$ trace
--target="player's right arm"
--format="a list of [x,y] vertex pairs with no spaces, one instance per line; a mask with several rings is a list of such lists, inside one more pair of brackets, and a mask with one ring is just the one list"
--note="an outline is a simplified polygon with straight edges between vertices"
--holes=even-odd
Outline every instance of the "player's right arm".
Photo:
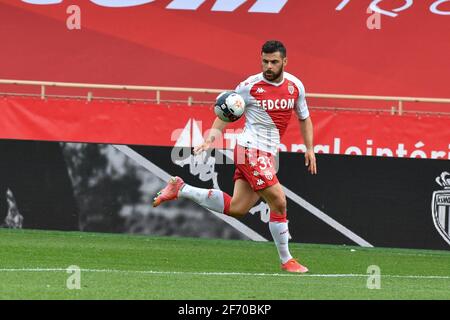
[[[195,155],[199,154],[204,151],[208,150],[214,141],[218,138],[222,139],[222,133],[225,128],[229,123],[224,121],[217,117],[216,118],[209,132],[207,139],[200,145],[194,148],[194,153]],[[246,98],[248,94],[249,90],[249,85],[251,77],[245,81],[239,84],[234,91],[241,95],[247,103]]]
[[222,133],[225,128],[228,124],[228,122],[226,122],[217,117],[216,118],[210,130],[208,136],[202,144],[194,148],[194,153],[195,155],[199,154],[204,151],[207,151],[215,140],[220,139],[222,139]]

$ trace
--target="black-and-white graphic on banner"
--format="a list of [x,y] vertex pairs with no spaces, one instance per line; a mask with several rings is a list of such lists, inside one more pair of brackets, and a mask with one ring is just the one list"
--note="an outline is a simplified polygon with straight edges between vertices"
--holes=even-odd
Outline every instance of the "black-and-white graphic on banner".
[[[134,233],[159,236],[186,236],[264,241],[271,238],[268,226],[269,210],[264,202],[257,203],[244,218],[238,219],[206,210],[190,200],[180,199],[166,203],[156,208],[151,207],[151,201],[155,193],[165,186],[170,176],[178,175],[188,183],[203,188],[213,188],[215,176],[221,189],[231,195],[233,191],[233,177],[235,167],[232,163],[232,150],[216,150],[203,159],[191,157],[193,136],[198,131],[191,120],[190,127],[191,137],[185,136],[189,146],[184,152],[186,162],[174,163],[171,147],[118,145],[7,140],[0,141],[0,227],[35,229]],[[288,218],[293,242],[356,245],[372,245],[378,247],[393,247],[449,250],[450,198],[450,172],[447,161],[424,159],[364,157],[318,154],[319,174],[313,177],[305,170],[303,153],[281,153],[278,175],[286,194]]]
[[436,228],[439,233],[450,246],[450,172],[443,172],[440,176],[436,178],[436,182],[444,189],[433,193],[432,204],[432,209],[433,221]]
[[235,239],[247,239],[244,235],[196,204],[190,201],[181,199],[157,208],[151,207],[151,199],[166,183],[110,144],[65,143],[34,141],[0,140],[0,219],[0,227],[9,228],[128,233],[161,236],[178,236]]
[[[220,189],[218,178],[218,174],[215,170],[216,158],[205,152],[199,155],[192,155],[189,148],[197,146],[203,143],[203,137],[201,133],[201,130],[195,119],[189,119],[189,120],[176,142],[174,147],[172,150],[172,159],[175,164],[181,167],[188,166],[190,174],[198,176],[201,181],[207,182],[212,180],[213,188]],[[187,155],[182,154],[188,150],[189,150]]]
[[0,140],[0,227],[13,228],[68,230],[76,230],[78,226],[79,213],[73,186],[68,170],[64,155],[64,149],[62,144],[36,141]]

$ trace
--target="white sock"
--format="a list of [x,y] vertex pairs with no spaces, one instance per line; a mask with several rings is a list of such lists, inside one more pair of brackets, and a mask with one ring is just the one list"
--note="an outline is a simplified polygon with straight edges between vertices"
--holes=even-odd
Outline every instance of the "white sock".
[[195,202],[204,207],[219,213],[223,213],[225,205],[224,204],[224,195],[222,191],[215,189],[206,189],[194,187],[187,184],[185,184],[179,192],[177,197],[185,198],[189,199]]
[[289,237],[288,222],[269,222],[269,228],[272,236],[277,248],[281,262],[284,264],[292,258],[291,254],[290,254],[288,245]]

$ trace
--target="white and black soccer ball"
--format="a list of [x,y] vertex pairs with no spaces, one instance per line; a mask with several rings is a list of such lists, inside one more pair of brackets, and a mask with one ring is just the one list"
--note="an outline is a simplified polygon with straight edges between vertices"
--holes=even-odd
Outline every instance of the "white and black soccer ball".
[[233,91],[227,91],[220,94],[216,99],[214,110],[216,115],[222,120],[226,122],[232,122],[236,121],[244,114],[245,108],[245,102],[241,95]]

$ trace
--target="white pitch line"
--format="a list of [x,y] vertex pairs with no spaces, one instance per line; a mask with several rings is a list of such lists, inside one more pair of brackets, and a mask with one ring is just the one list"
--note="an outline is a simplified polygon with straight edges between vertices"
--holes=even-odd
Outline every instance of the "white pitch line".
[[[234,272],[191,272],[169,271],[139,270],[127,270],[105,269],[80,269],[80,272],[101,273],[141,274],[156,275],[183,275],[206,276],[243,276],[266,277],[301,277],[324,278],[344,278],[369,277],[371,274],[304,274],[300,275],[283,273],[256,273]],[[0,272],[67,272],[72,269],[56,268],[5,268],[0,270]],[[450,279],[450,276],[438,276],[432,275],[428,276],[414,275],[386,275],[380,274],[381,278],[393,278],[416,279]]]

